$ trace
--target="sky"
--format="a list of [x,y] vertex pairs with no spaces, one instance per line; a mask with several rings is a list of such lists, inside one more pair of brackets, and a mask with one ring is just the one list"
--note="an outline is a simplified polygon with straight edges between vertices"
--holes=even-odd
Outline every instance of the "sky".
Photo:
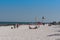
[[42,17],[44,16],[45,17],[44,21],[48,22],[55,21],[60,21],[60,0],[0,0],[0,21],[12,21],[25,22],[34,22],[35,21],[35,17],[39,18],[36,20],[38,21],[42,21]]

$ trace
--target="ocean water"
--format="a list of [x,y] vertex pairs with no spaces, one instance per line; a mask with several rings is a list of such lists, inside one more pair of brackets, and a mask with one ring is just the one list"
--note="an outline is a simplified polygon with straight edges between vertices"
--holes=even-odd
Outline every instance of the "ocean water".
[[38,22],[0,22],[0,24],[36,24]]

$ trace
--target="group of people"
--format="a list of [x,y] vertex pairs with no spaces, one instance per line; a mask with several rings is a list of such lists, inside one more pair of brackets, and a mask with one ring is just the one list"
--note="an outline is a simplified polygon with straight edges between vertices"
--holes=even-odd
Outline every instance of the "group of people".
[[16,28],[20,27],[19,26],[19,24],[14,24],[14,27],[11,27],[11,29]]

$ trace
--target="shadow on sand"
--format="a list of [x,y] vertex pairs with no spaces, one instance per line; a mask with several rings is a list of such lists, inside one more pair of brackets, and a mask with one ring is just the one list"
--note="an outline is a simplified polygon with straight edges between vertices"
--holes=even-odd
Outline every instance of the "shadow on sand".
[[52,34],[47,36],[50,36],[48,37],[55,36],[60,36],[60,34]]

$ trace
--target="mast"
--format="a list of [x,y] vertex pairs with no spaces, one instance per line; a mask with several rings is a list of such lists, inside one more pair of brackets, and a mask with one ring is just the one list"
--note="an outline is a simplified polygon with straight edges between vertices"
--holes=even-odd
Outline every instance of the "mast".
[[38,17],[35,17],[35,26],[36,24],[35,28],[39,27],[38,26],[37,24],[38,22]]
[[35,22],[38,22],[38,17],[35,17]]

